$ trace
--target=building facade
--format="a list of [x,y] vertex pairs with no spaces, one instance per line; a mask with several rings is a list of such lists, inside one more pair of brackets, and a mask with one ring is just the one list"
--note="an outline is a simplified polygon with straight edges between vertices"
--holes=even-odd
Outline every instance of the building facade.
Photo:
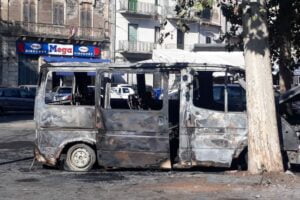
[[64,57],[92,58],[110,58],[109,49],[110,37],[109,4],[108,0],[0,0],[0,86],[15,86],[25,84],[36,84],[39,70],[38,58],[41,56]]
[[[221,42],[218,38],[225,31],[226,27],[225,19],[221,14],[220,8],[214,5],[212,10],[208,9],[203,12],[200,19],[189,20],[187,23],[189,24],[190,31],[185,33],[182,32],[175,27],[178,20],[175,11],[176,0],[115,0],[113,3],[115,8],[116,14],[114,18],[115,24],[115,30],[112,30],[112,35],[115,39],[114,45],[112,53],[116,61],[134,62],[151,58],[153,49],[176,49],[193,50],[196,43],[197,44],[202,44],[213,45]],[[169,36],[165,38],[162,44],[157,43],[161,34],[164,34],[169,32]],[[167,22],[163,29],[161,27],[161,23],[166,21]]]

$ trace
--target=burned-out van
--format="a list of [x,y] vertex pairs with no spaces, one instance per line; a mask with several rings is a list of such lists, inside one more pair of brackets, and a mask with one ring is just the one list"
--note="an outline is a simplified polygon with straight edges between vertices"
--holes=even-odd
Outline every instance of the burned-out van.
[[[121,65],[113,64],[64,64],[42,65],[35,106],[36,136],[35,158],[41,163],[52,166],[60,165],[72,171],[86,171],[92,168],[95,163],[104,167],[137,168],[160,168],[205,166],[230,167],[235,159],[243,160],[247,150],[247,124],[245,91],[243,87],[244,72],[240,68],[229,66],[215,66],[180,63],[173,64],[149,63]],[[290,162],[299,163],[299,138],[293,126],[282,118],[282,148],[289,155]],[[114,98],[112,88],[123,83],[134,91],[126,98]],[[52,93],[53,89],[58,87],[72,88],[66,98],[54,99]],[[163,92],[158,97],[153,94],[154,90]]]

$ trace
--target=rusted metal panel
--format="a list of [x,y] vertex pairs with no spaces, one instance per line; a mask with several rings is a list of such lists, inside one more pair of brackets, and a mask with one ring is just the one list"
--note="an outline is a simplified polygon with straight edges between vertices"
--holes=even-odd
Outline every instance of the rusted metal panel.
[[45,164],[55,166],[57,162],[64,147],[68,144],[76,142],[80,142],[87,143],[93,145],[97,144],[96,143],[97,130],[92,131],[90,130],[80,130],[76,129],[66,130],[57,129],[51,130],[47,129],[49,130],[38,130],[37,132],[38,138],[36,142],[36,148],[35,153],[36,159]]
[[187,163],[190,165],[203,165],[208,166],[229,167],[234,157],[238,156],[242,149],[246,147],[247,134],[246,113],[234,113],[217,111],[200,108],[193,105],[192,76],[191,69],[182,70],[182,75],[184,82],[182,83],[181,92],[180,132],[179,147],[179,158],[182,163]]
[[114,167],[135,168],[171,168],[170,164],[169,153],[146,152],[141,152],[119,151],[102,151],[102,150],[98,152],[98,154],[99,164],[106,167]]
[[111,131],[127,131],[150,132],[168,132],[168,120],[166,116],[163,112],[159,111],[147,111],[131,110],[133,111],[127,110],[120,110],[108,109],[102,111],[104,123],[105,123],[106,130]]
[[117,131],[115,132],[106,132],[104,136],[99,136],[99,145],[101,149],[108,151],[128,151],[145,152],[150,151],[159,153],[160,152],[168,152],[169,148],[169,143],[168,145],[169,138],[168,134],[164,133],[153,133],[149,132],[147,133],[139,132]]
[[45,128],[78,128],[82,129],[83,128],[89,129],[95,128],[95,108],[91,106],[72,106],[56,105],[58,106],[52,105],[44,105],[40,112],[40,127]]
[[[99,134],[97,147],[99,164],[106,167],[160,167],[165,166],[165,163],[170,160],[169,131],[168,108],[168,77],[165,72],[160,74],[163,75],[163,87],[164,93],[163,106],[161,110],[140,110],[100,108],[102,106],[98,105],[96,106],[101,109],[96,111],[99,112],[103,122],[103,128],[99,129],[100,133]],[[135,73],[139,72],[140,73],[157,73],[155,69],[140,70],[133,69],[131,70],[127,69],[126,72]]]

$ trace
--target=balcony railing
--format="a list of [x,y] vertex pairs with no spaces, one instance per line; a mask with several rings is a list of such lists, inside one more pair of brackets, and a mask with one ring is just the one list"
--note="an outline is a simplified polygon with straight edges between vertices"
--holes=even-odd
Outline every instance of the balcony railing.
[[138,2],[127,0],[121,0],[120,3],[120,7],[119,11],[127,13],[138,14],[143,15],[147,15],[151,16],[152,15],[156,15],[157,13],[157,8],[155,4],[142,2]]
[[83,40],[100,41],[105,39],[105,30],[101,28],[76,27],[75,26],[65,25],[41,24],[43,23],[32,23],[16,21],[15,21],[8,23],[3,23],[2,21],[2,25],[1,27],[2,31],[10,32],[13,35],[35,36],[38,37],[51,37],[63,39],[76,39]]
[[[215,9],[211,10],[209,9],[205,9],[200,16],[195,15],[195,16],[188,19],[186,20],[193,21],[199,21],[206,24],[216,25],[220,25],[219,14],[217,10]],[[178,18],[177,14],[175,10],[175,6],[167,6],[162,8],[162,15],[170,19],[176,19]]]
[[117,49],[121,52],[136,53],[152,53],[152,52],[154,48],[155,44],[150,42],[133,41],[129,41],[123,40],[124,41],[119,41],[119,49]]
[[162,44],[161,47],[163,49],[180,49],[189,51],[193,50],[194,46],[195,45],[189,44]]

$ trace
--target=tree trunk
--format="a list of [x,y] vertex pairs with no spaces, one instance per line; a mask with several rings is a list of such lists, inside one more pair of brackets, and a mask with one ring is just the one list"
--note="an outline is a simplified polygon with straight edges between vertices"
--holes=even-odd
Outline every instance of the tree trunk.
[[248,169],[250,173],[257,174],[264,171],[269,172],[279,172],[283,171],[283,167],[278,134],[274,97],[270,57],[266,16],[265,1],[263,0],[256,0],[255,2],[248,0],[243,0],[243,20],[244,42],[244,47],[246,71],[247,110],[248,118],[248,159]]

